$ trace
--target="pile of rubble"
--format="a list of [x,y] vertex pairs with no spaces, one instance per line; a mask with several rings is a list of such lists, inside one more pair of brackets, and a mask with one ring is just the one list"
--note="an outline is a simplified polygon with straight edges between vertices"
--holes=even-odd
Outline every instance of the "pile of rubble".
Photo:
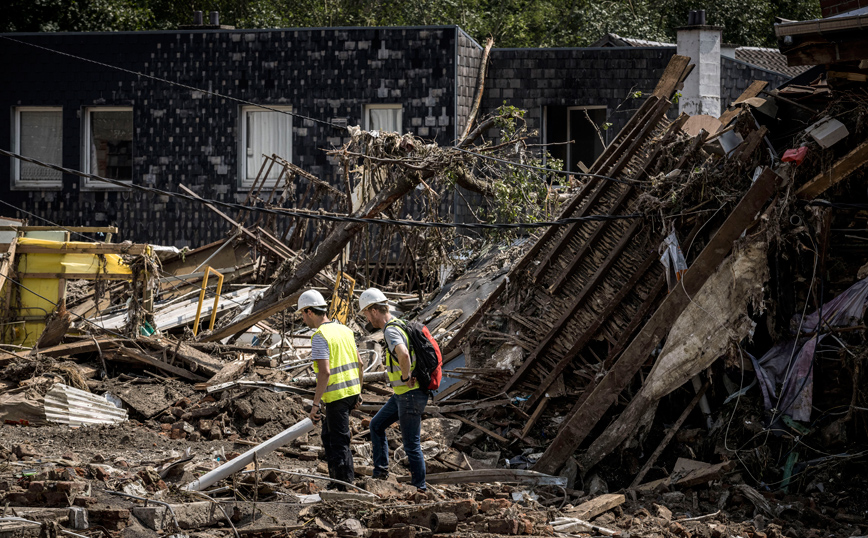
[[[420,256],[406,255],[393,267],[356,264],[365,241],[351,242],[371,217],[394,215],[394,204],[418,186],[430,199],[422,204],[431,222],[439,221],[435,188],[446,176],[485,195],[491,183],[465,148],[496,122],[485,120],[455,148],[437,148],[408,136],[355,131],[351,144],[330,153],[361,179],[345,193],[276,156],[267,158],[244,209],[232,218],[207,200],[199,200],[233,226],[228,238],[192,251],[109,241],[117,229],[40,227],[4,218],[0,264],[0,383],[0,489],[5,507],[0,532],[10,535],[139,536],[357,536],[395,538],[450,535],[787,537],[854,536],[868,534],[863,490],[868,400],[863,389],[868,281],[868,195],[862,186],[868,154],[868,95],[864,61],[835,64],[832,77],[816,67],[799,83],[772,91],[756,82],[718,118],[670,114],[675,93],[691,70],[687,57],[675,56],[657,87],[579,183],[564,194],[559,223],[534,236],[487,244],[468,257],[440,256],[460,236],[423,230],[413,237]],[[397,315],[425,322],[442,347],[446,380],[427,406],[422,428],[429,492],[409,487],[397,428],[386,431],[395,456],[388,480],[373,479],[369,421],[391,394],[383,370],[383,335],[354,313],[359,287],[384,286]],[[301,290],[314,288],[330,297],[329,314],[354,330],[364,364],[364,402],[350,417],[357,482],[352,492],[331,491],[319,433],[304,425],[316,383],[309,358],[310,333],[292,310]],[[290,198],[310,207],[348,207],[350,216],[281,209]],[[71,241],[69,234],[105,234],[104,241]],[[281,175],[269,194],[262,191],[275,166]],[[377,234],[380,252],[390,249],[391,234]]]

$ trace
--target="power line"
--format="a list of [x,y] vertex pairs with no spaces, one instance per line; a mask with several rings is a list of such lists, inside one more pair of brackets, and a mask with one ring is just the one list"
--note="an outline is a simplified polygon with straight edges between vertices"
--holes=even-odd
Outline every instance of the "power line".
[[62,229],[72,234],[74,234],[90,241],[93,239],[81,233],[72,230],[59,224],[53,222],[45,218],[33,213],[27,211],[2,200],[0,200],[0,204],[1,203],[7,206],[20,212],[38,219],[58,228]]
[[209,90],[198,88],[181,83],[135,71],[64,52],[19,40],[4,35],[0,35],[4,39],[17,43],[34,47],[43,50],[71,58],[127,73],[133,75],[146,78],[176,86],[189,90],[203,93],[244,104],[249,105],[319,123],[340,129],[346,130],[346,127],[293,112],[273,108],[266,105],[255,103]]
[[[31,43],[0,35],[0,37],[16,43],[29,46],[71,58],[134,75],[176,86],[189,90],[200,92],[233,101],[243,104],[304,119],[333,127],[333,128],[347,130],[347,127],[293,112],[273,108],[268,106],[181,83],[113,65]],[[637,180],[620,179],[608,176],[597,174],[559,170],[538,166],[519,163],[472,151],[452,145],[452,149],[483,159],[528,169],[536,170],[561,175],[596,178],[624,184],[639,184]]]
[[233,209],[283,216],[335,222],[350,222],[364,224],[374,224],[429,228],[499,229],[538,228],[571,224],[586,221],[599,221],[647,218],[644,214],[638,213],[619,215],[589,215],[581,217],[568,217],[552,221],[516,223],[445,223],[391,219],[383,219],[352,217],[348,215],[313,213],[288,209],[263,208],[202,198],[197,196],[140,185],[103,177],[60,166],[5,150],[0,149],[0,154],[52,169],[63,173],[104,182],[126,189],[178,198],[201,204]]

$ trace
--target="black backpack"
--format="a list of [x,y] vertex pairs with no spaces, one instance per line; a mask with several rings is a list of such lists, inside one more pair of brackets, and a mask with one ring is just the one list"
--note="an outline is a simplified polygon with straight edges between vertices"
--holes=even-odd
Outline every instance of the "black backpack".
[[[407,322],[399,319],[395,319],[388,322],[386,327],[392,325],[402,327],[407,333],[411,350],[415,356],[416,367],[412,370],[412,376],[416,378],[422,390],[433,391],[439,388],[442,376],[442,355],[438,345],[426,326],[416,321]],[[389,355],[391,361],[391,352]]]

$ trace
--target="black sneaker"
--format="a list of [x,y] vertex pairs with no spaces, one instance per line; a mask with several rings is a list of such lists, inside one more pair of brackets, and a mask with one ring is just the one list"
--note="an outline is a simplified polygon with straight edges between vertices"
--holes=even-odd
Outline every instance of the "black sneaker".
[[389,473],[388,471],[382,472],[378,472],[376,471],[372,473],[372,478],[374,479],[381,480],[385,480],[389,477]]

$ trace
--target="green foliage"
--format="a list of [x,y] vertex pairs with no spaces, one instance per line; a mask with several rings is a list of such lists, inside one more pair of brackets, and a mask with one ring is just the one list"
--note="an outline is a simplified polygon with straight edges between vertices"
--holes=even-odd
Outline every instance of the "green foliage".
[[145,30],[174,28],[191,23],[193,9],[205,11],[206,23],[208,11],[220,11],[221,23],[239,28],[427,25],[458,25],[481,43],[491,34],[497,47],[553,47],[590,45],[607,33],[655,41],[674,42],[677,27],[685,25],[689,10],[706,9],[708,24],[724,26],[724,41],[738,45],[775,46],[773,23],[775,16],[795,20],[806,20],[820,17],[818,0],[754,0],[747,4],[742,0],[718,0],[713,3],[697,0],[419,0],[412,2],[393,0],[191,0],[184,2],[173,0],[7,0],[0,28],[4,32]]

